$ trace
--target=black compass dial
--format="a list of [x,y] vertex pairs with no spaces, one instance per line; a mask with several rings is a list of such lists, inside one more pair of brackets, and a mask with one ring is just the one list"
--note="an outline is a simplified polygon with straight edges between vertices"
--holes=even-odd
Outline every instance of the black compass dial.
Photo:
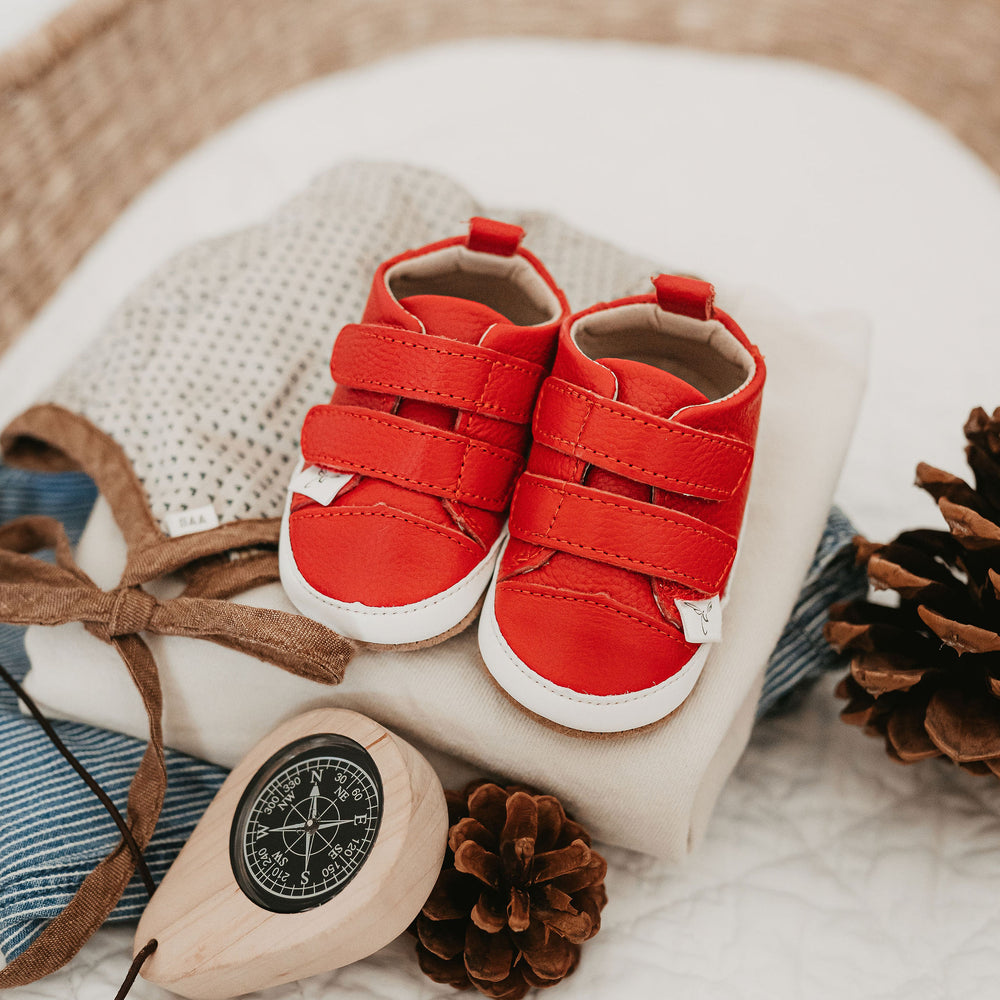
[[376,841],[383,807],[382,779],[373,759],[359,743],[337,734],[317,734],[293,742],[271,757],[250,781],[237,807],[230,835],[230,858],[236,880],[242,891],[257,905],[275,912],[297,912],[320,905],[338,894],[364,865]]

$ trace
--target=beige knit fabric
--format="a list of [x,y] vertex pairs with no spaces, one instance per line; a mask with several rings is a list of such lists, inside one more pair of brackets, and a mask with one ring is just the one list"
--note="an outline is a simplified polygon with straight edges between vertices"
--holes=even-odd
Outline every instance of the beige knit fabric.
[[471,215],[494,214],[527,228],[526,246],[542,258],[565,289],[575,309],[605,298],[645,291],[656,266],[583,234],[551,215],[486,208],[447,177],[408,165],[356,163],[331,170],[264,223],[187,249],[162,266],[127,298],[98,337],[39,401],[79,414],[120,445],[145,492],[152,515],[163,532],[170,535],[173,515],[211,507],[220,524],[246,519],[279,517],[297,450],[298,433],[307,408],[330,397],[329,355],[338,329],[360,317],[377,263],[403,250],[464,232]]

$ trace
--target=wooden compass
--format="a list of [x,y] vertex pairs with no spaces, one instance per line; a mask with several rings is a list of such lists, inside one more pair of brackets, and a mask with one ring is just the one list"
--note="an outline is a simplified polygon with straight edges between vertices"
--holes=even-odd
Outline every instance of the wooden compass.
[[189,998],[219,1000],[335,969],[373,953],[401,933],[415,917],[434,886],[444,854],[448,826],[447,809],[441,785],[427,761],[409,745],[372,720],[352,711],[332,708],[312,711],[286,722],[258,744],[230,774],[149,903],[136,931],[135,951],[155,937],[159,947],[143,967],[142,977]]

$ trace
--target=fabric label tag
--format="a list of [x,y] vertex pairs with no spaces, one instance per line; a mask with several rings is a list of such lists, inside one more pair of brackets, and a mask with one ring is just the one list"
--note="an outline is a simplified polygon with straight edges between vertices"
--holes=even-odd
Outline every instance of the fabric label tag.
[[294,478],[291,484],[291,492],[303,494],[322,506],[329,506],[343,486],[353,477],[353,473],[341,473],[318,466],[307,466]]
[[172,513],[167,515],[165,520],[168,533],[170,537],[176,537],[207,530],[218,526],[219,520],[213,505],[209,504],[201,507]]
[[695,643],[718,642],[722,640],[721,625],[721,604],[718,595],[704,600],[694,600],[674,599],[681,617],[685,638],[688,642]]

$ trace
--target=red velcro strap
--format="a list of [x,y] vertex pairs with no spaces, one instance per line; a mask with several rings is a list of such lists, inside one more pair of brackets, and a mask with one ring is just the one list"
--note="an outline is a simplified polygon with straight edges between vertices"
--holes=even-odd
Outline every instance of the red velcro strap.
[[534,415],[533,432],[536,441],[561,453],[580,458],[601,468],[640,482],[669,491],[708,500],[722,500],[732,497],[748,474],[753,458],[753,449],[742,442],[719,435],[689,428],[670,420],[659,418],[551,376],[543,385]]
[[674,581],[706,594],[720,594],[736,553],[736,541],[731,536],[689,515],[588,487],[526,473],[520,478],[512,503],[509,523],[511,536],[521,540],[656,577]]
[[459,342],[436,336],[369,324],[349,324],[342,329],[334,346],[331,361],[331,372],[335,382],[340,385],[435,403],[486,416],[521,424],[529,422],[539,387],[547,372],[542,366],[478,345]]
[[513,256],[525,234],[523,227],[483,217],[472,217],[470,221],[470,231],[466,243],[470,250],[495,254],[503,256]]
[[709,320],[713,317],[715,289],[711,284],[697,279],[675,275],[662,274],[652,279],[656,293],[659,307],[665,311],[682,315],[701,320]]
[[389,481],[408,488],[493,511],[501,511],[506,508],[513,485],[523,466],[523,460],[518,454],[462,435],[437,429],[406,418],[355,407],[332,404],[313,407],[306,416],[302,432],[302,454],[306,462],[342,471],[353,472]]

